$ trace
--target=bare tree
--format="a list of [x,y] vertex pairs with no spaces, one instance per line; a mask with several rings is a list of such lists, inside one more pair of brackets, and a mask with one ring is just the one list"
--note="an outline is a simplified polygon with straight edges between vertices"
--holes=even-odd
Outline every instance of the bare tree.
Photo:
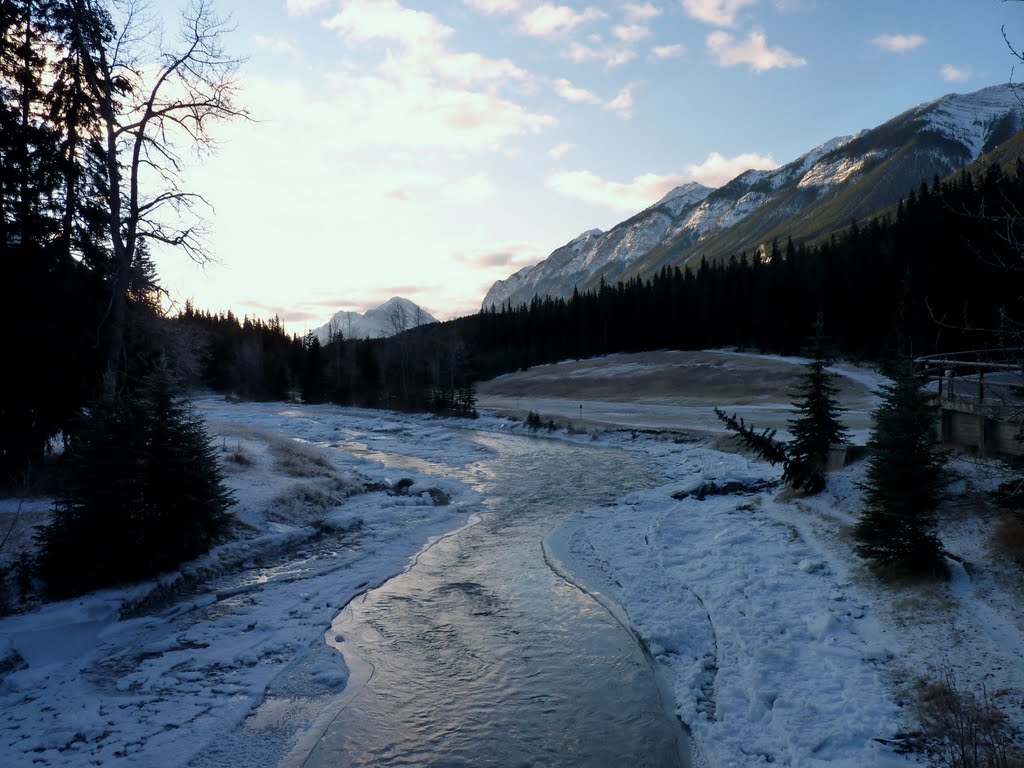
[[401,301],[395,301],[388,311],[387,318],[388,328],[393,336],[400,334],[409,328],[409,319],[407,309]]
[[107,351],[105,392],[116,395],[123,372],[124,340],[131,275],[138,266],[141,241],[150,240],[182,248],[188,257],[202,264],[210,258],[204,246],[202,222],[195,215],[197,206],[210,206],[201,194],[183,188],[186,153],[202,156],[216,148],[211,131],[218,123],[249,115],[237,102],[239,60],[225,54],[223,36],[232,29],[227,19],[218,15],[209,0],[195,0],[182,12],[176,45],[157,55],[157,61],[145,61],[141,53],[144,39],[153,35],[152,30],[142,30],[142,0],[129,0],[121,7],[123,19],[118,36],[100,58],[101,111],[108,153],[106,174],[109,187],[109,229],[113,258],[110,305],[107,314]]

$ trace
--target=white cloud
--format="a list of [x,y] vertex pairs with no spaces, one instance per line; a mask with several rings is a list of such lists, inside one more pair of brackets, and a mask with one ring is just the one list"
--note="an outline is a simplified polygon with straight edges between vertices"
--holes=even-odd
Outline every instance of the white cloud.
[[297,55],[298,51],[290,40],[283,38],[278,38],[266,36],[259,34],[253,34],[251,38],[254,44],[260,48],[278,54],[293,55]]
[[606,69],[613,69],[630,61],[636,57],[635,53],[630,47],[588,45],[573,41],[564,52],[562,56],[576,63],[584,63],[596,61],[601,61]]
[[751,70],[758,73],[775,68],[790,68],[801,67],[807,64],[805,59],[792,53],[781,47],[769,48],[763,30],[753,30],[744,41],[738,41],[729,33],[719,30],[709,34],[706,40],[707,48],[716,58],[719,65],[725,67],[747,64]]
[[650,2],[636,3],[625,3],[623,10],[628,18],[641,21],[649,21],[661,15],[662,10]]
[[399,42],[408,47],[438,44],[453,33],[452,29],[442,24],[431,14],[402,7],[396,0],[349,0],[336,15],[323,22],[324,27],[334,30],[348,42],[364,42],[381,39]]
[[700,21],[717,26],[731,27],[735,25],[737,15],[743,8],[758,4],[761,0],[682,0],[683,9],[692,17]]
[[522,30],[531,36],[544,37],[556,35],[573,29],[580,25],[605,18],[607,14],[591,6],[579,13],[569,6],[558,6],[548,3],[544,3],[523,16],[520,21]]
[[451,52],[445,44],[453,31],[428,13],[408,9],[395,0],[349,0],[340,12],[324,23],[350,45],[378,40],[397,43],[397,50],[389,49],[374,74],[349,71],[329,75],[339,107],[344,102],[338,118],[320,123],[344,126],[341,143],[352,148],[371,146],[394,151],[423,148],[470,154],[504,149],[505,141],[514,136],[537,133],[556,122],[552,117],[531,111],[498,94],[498,86],[506,82],[530,80],[529,74],[506,59],[492,59],[473,52]]
[[913,50],[925,44],[927,41],[925,37],[919,34],[881,34],[873,38],[872,42],[875,46],[885,51],[902,54]]
[[286,9],[288,14],[292,16],[299,16],[308,14],[313,11],[329,4],[332,0],[286,0]]
[[563,157],[575,148],[575,144],[568,142],[562,142],[547,151],[548,156],[553,159],[560,159]]
[[643,174],[626,183],[607,181],[589,171],[568,171],[551,173],[545,178],[545,185],[560,195],[623,212],[634,213],[643,209],[656,202],[669,191],[685,181],[684,177],[672,175]]
[[337,32],[348,43],[359,43],[381,40],[394,41],[402,47],[398,55],[390,51],[382,69],[397,79],[421,77],[426,74],[433,74],[463,85],[479,83],[497,83],[511,80],[526,81],[530,75],[507,59],[492,59],[475,52],[452,52],[445,47],[445,42],[453,33],[452,29],[442,24],[431,14],[406,8],[394,0],[352,0],[337,14],[322,25]]
[[587,89],[575,87],[568,79],[561,78],[554,81],[552,85],[556,93],[562,98],[572,102],[595,104],[600,104],[601,100],[597,95]]
[[773,169],[779,167],[771,156],[754,153],[744,153],[728,158],[717,152],[711,152],[703,163],[688,165],[683,174],[642,174],[627,182],[617,182],[605,180],[593,172],[584,170],[553,172],[546,177],[545,186],[563,196],[606,207],[622,212],[635,213],[655,203],[674,188],[690,181],[696,181],[708,186],[717,187],[731,180],[748,169]]
[[[493,89],[475,90],[454,85],[443,85],[424,77],[371,75],[356,77],[345,74],[328,79],[333,86],[323,99],[310,104],[310,131],[323,132],[324,126],[339,126],[334,151],[355,153],[370,149],[393,152],[414,151],[448,152],[454,155],[471,154],[499,150],[509,138],[539,133],[557,123],[553,117],[529,110],[496,94]],[[305,135],[305,130],[293,135]]]
[[677,58],[685,54],[686,50],[685,46],[681,44],[656,46],[652,49],[651,54],[654,58],[662,60]]
[[940,71],[943,80],[947,82],[966,82],[972,77],[972,70],[968,67],[959,67],[949,64],[944,64]]
[[627,43],[635,43],[649,36],[651,31],[647,26],[640,24],[621,24],[614,27],[612,31],[616,38]]
[[608,110],[613,111],[620,117],[625,120],[632,119],[634,103],[633,98],[633,92],[636,86],[636,83],[629,83],[620,90],[616,96],[605,104],[604,108]]
[[488,14],[505,14],[515,12],[520,10],[522,6],[522,0],[464,0],[465,4],[475,9]]
[[685,175],[687,179],[699,182],[707,186],[717,187],[726,183],[745,171],[750,169],[763,170],[770,170],[778,167],[772,156],[755,153],[744,153],[728,158],[717,152],[711,152],[701,164],[689,164],[686,168]]

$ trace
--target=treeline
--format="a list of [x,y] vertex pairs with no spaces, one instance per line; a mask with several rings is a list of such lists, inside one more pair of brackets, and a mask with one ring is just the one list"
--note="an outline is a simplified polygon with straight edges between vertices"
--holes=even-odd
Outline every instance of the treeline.
[[948,181],[921,185],[891,212],[814,245],[774,242],[764,248],[712,264],[703,259],[696,268],[664,268],[650,280],[634,279],[563,299],[535,298],[531,304],[490,310],[451,322],[475,348],[476,376],[483,378],[541,363],[613,353],[663,349],[700,349],[729,345],[782,354],[799,353],[819,310],[823,311],[826,330],[838,353],[854,359],[880,359],[898,352],[917,355],[954,349],[984,348],[1014,341],[1006,317],[1017,317],[1024,292],[1024,231],[1017,211],[1024,211],[1024,162],[1011,175],[991,166],[980,178],[965,172]]
[[268,323],[200,313],[189,307],[176,321],[196,330],[206,340],[202,384],[250,399],[300,398],[305,401],[457,414],[473,412],[473,382],[538,364],[622,352],[732,346],[782,354],[800,353],[820,311],[835,351],[845,357],[864,360],[1020,344],[1006,318],[1019,318],[1024,285],[1024,225],[1016,211],[1024,211],[1024,162],[1009,174],[994,165],[979,177],[965,172],[949,180],[923,184],[890,212],[812,245],[776,242],[718,263],[702,260],[698,267],[664,268],[650,280],[633,279],[562,299],[545,297],[517,307],[506,305],[447,322],[411,329],[389,339],[372,340],[289,338],[276,319]]
[[476,414],[471,355],[456,328],[437,325],[405,332],[390,340],[356,340],[336,334],[323,343],[311,333],[304,337],[288,336],[277,317],[267,321],[245,317],[241,321],[231,312],[212,314],[187,305],[172,321],[178,335],[187,337],[198,355],[191,383],[249,400],[296,400],[312,403],[328,402],[346,406],[377,407],[469,417]]

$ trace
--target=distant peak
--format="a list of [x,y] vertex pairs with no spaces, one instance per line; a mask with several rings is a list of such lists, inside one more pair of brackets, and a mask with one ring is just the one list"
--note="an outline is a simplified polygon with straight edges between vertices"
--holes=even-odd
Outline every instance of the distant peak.
[[691,181],[676,187],[671,190],[660,199],[653,207],[661,205],[677,198],[688,197],[696,201],[701,200],[709,194],[714,188],[706,186],[695,181]]
[[599,229],[595,228],[586,231],[581,234],[568,243],[569,246],[583,242],[602,235],[603,231]]

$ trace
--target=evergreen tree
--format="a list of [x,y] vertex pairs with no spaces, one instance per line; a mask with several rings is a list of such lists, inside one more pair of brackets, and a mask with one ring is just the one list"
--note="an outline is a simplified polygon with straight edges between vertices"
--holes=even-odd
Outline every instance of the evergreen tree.
[[825,347],[825,339],[822,314],[819,312],[815,325],[815,332],[812,338],[812,359],[805,367],[805,372],[795,393],[797,400],[793,403],[799,415],[789,423],[793,439],[788,448],[793,477],[800,478],[800,489],[812,494],[823,491],[830,446],[848,442],[848,435],[839,419],[839,406],[835,396],[838,389],[826,367],[829,362]]
[[875,413],[868,447],[871,453],[864,488],[864,513],[856,527],[857,553],[878,567],[892,568],[909,573],[941,575],[946,571],[942,546],[934,531],[933,513],[937,503],[944,457],[937,451],[935,443],[935,410],[928,394],[922,389],[912,361],[901,358],[894,369],[893,384],[882,388],[883,401]]
[[103,400],[86,416],[71,453],[65,487],[57,501],[52,522],[39,531],[39,572],[53,596],[68,596],[120,582],[149,577],[206,552],[228,525],[227,509],[234,501],[223,485],[222,472],[201,419],[177,393],[168,370],[159,366],[134,396],[117,401]]

